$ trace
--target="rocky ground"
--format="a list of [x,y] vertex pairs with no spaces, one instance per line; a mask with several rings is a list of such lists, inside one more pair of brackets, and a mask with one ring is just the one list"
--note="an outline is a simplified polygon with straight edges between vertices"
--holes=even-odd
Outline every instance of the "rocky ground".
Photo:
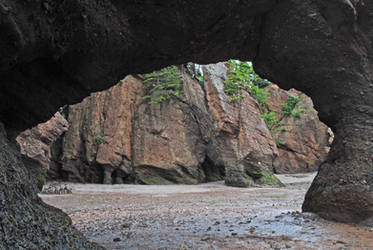
[[222,182],[211,183],[196,185],[168,185],[164,186],[152,185],[147,186],[131,185],[121,185],[69,184],[72,189],[72,194],[62,195],[40,195],[44,201],[65,211],[72,219],[74,224],[90,240],[98,243],[110,249],[226,249],[373,249],[373,228],[329,222],[309,213],[300,213],[303,198],[315,174],[298,174],[296,175],[282,175],[278,177],[286,184],[286,188],[255,188],[245,189],[224,186]]

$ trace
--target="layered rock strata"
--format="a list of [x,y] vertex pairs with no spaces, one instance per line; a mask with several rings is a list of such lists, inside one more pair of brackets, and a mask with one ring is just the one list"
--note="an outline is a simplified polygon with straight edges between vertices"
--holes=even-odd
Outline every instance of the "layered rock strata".
[[[333,132],[323,123],[319,120],[317,111],[313,107],[313,102],[308,96],[294,89],[287,91],[280,89],[277,85],[273,85],[266,87],[268,98],[266,105],[269,112],[274,112],[277,125],[273,127],[272,135],[278,147],[278,155],[273,164],[274,169],[276,173],[297,173],[317,171],[320,165],[326,160],[333,138]],[[284,105],[289,102],[289,98],[295,98],[298,100],[291,114],[284,114]]]
[[[205,82],[200,82],[187,72],[183,73],[183,87],[179,90],[182,95],[160,103],[150,103],[143,76],[129,76],[108,91],[96,93],[79,104],[73,105],[68,108],[70,131],[49,150],[52,143],[58,135],[67,130],[67,123],[59,114],[49,121],[23,133],[17,137],[22,153],[40,163],[42,169],[48,169],[48,180],[62,179],[67,181],[105,183],[142,183],[147,184],[192,183],[225,179],[227,184],[237,186],[247,186],[261,178],[264,185],[266,176],[270,177],[273,170],[277,173],[294,173],[315,171],[326,158],[329,147],[327,127],[319,121],[310,98],[296,90],[285,91],[273,84],[265,88],[267,99],[265,107],[259,106],[255,99],[247,92],[243,93],[242,99],[234,101],[225,92],[225,82],[228,78],[229,70],[225,63],[203,66]],[[261,116],[263,112],[274,112],[276,123],[270,134]],[[296,111],[298,115],[286,115],[282,109],[290,97],[300,99],[292,112]],[[48,133],[55,136],[52,138],[42,135]],[[277,140],[279,149],[274,145]]]
[[238,102],[232,102],[229,96],[224,93],[224,80],[227,79],[228,67],[223,63],[205,66],[205,83],[201,83],[186,72],[182,73],[183,84],[180,90],[181,95],[174,96],[169,100],[158,103],[149,104],[143,79],[139,76],[129,76],[108,91],[93,94],[81,103],[69,107],[69,118],[70,128],[63,139],[61,166],[62,178],[70,181],[108,183],[134,182],[147,184],[194,183],[226,179],[227,184],[237,186],[248,186],[255,183],[268,184],[280,184],[273,175],[272,166],[277,150],[269,131],[261,116],[256,100],[246,93],[244,98]]
[[55,164],[53,161],[52,152],[55,147],[54,144],[58,139],[59,141],[61,135],[68,130],[68,123],[64,117],[58,112],[50,119],[50,120],[44,123],[40,124],[33,128],[25,131],[18,135],[16,139],[17,145],[19,148],[20,152],[23,157],[23,161],[30,171],[30,172],[36,174],[34,179],[37,180],[37,183],[40,189],[45,181],[45,176],[48,170],[51,169],[51,165]]

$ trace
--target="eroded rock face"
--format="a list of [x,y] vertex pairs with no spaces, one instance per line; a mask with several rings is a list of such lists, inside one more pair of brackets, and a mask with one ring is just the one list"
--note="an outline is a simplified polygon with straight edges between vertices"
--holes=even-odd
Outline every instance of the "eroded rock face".
[[257,71],[263,75],[276,80],[281,87],[294,87],[304,92],[312,98],[319,113],[321,119],[331,127],[335,133],[335,139],[326,162],[320,169],[319,173],[306,196],[303,207],[304,211],[315,212],[327,218],[342,221],[351,221],[360,222],[373,217],[373,156],[373,75],[372,48],[373,33],[371,28],[373,4],[369,1],[294,1],[280,1],[275,9],[266,16],[266,24],[263,28],[263,35],[260,48],[255,61]]
[[138,77],[128,76],[116,86],[107,91],[94,94],[79,104],[69,107],[69,121],[71,125],[63,140],[62,166],[63,178],[70,181],[108,183],[135,183],[153,184],[186,183],[190,184],[223,179],[227,171],[226,183],[235,186],[248,186],[254,183],[277,185],[281,184],[273,175],[272,166],[277,150],[270,133],[260,114],[256,100],[246,93],[244,98],[238,102],[231,102],[229,97],[224,92],[224,80],[227,79],[228,67],[223,63],[205,66],[205,84],[200,83],[188,73],[183,73],[184,84],[180,90],[182,94],[160,103],[149,104],[144,82]]
[[42,248],[49,249],[60,249],[64,248],[75,249],[103,249],[97,245],[87,242],[81,233],[72,227],[72,223],[70,218],[58,209],[45,204],[38,196],[34,175],[23,162],[20,154],[6,138],[6,136],[3,125],[0,122],[0,225],[2,229],[0,232],[0,249],[38,249]]
[[42,187],[45,175],[49,169],[51,164],[52,154],[52,147],[54,143],[58,140],[61,135],[68,130],[68,123],[64,117],[58,112],[50,119],[50,120],[44,123],[40,124],[33,128],[25,131],[20,134],[16,139],[20,152],[23,156],[23,160],[30,170],[31,173],[36,173],[35,179],[38,180],[38,185]]
[[[296,173],[317,171],[320,165],[325,161],[330,149],[330,142],[332,142],[332,133],[328,127],[319,120],[317,111],[313,107],[313,103],[311,99],[304,94],[293,89],[286,91],[273,84],[273,85],[266,87],[268,94],[268,99],[266,105],[269,111],[274,111],[276,119],[278,123],[273,130],[273,137],[278,145],[278,155],[275,160],[273,166],[276,173]],[[284,114],[283,106],[289,99],[289,97],[299,98],[298,102],[294,108],[293,113],[289,115]]]
[[227,78],[228,68],[224,63],[219,63],[204,67],[204,72],[206,84],[206,97],[209,109],[211,113],[215,128],[215,134],[217,142],[218,156],[226,167],[226,184],[236,186],[248,186],[252,182],[265,183],[267,180],[273,184],[281,185],[272,174],[273,170],[272,166],[274,158],[277,154],[277,148],[267,127],[261,116],[257,101],[246,92],[243,93],[243,98],[235,102],[231,102],[230,97],[224,93],[224,82]]

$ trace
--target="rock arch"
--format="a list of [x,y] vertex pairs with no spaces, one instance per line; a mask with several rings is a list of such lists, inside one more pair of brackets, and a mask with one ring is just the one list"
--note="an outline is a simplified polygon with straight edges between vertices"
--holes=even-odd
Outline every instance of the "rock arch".
[[[60,106],[77,102],[91,92],[108,88],[128,73],[145,72],[171,64],[178,64],[190,61],[208,63],[234,58],[245,60],[253,60],[257,71],[285,88],[296,87],[312,97],[323,121],[336,130],[336,138],[327,162],[321,168],[306,197],[303,207],[304,211],[312,211],[332,220],[362,222],[373,218],[373,28],[373,2],[366,0],[308,0],[218,1],[214,0],[198,1],[164,1],[152,0],[140,2],[136,0],[68,1],[46,1],[0,0],[0,75],[1,79],[0,106],[0,118],[10,139],[26,128],[48,119]],[[1,209],[7,215],[17,212],[23,208],[27,211],[37,207],[37,211],[50,211],[35,197],[35,188],[27,178],[29,174],[19,157],[1,132],[0,186]],[[18,238],[29,238],[21,229]],[[26,201],[32,200],[36,202],[32,208]],[[7,228],[15,227],[15,223],[7,223]],[[28,228],[27,222],[17,227]],[[15,210],[11,210],[17,202],[21,202]],[[14,180],[15,171],[21,179]],[[47,212],[43,218],[50,218]],[[52,226],[62,222],[54,221]]]

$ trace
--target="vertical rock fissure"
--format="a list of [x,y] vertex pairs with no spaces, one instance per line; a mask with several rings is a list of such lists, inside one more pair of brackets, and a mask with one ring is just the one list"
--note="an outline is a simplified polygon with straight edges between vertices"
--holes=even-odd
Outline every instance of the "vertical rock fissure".
[[137,178],[135,169],[135,165],[136,155],[134,147],[136,131],[136,124],[138,120],[138,107],[132,104],[131,107],[132,112],[131,121],[131,126],[130,145],[130,165],[131,173],[129,174],[133,176],[129,178],[132,179],[136,182],[138,181]]

